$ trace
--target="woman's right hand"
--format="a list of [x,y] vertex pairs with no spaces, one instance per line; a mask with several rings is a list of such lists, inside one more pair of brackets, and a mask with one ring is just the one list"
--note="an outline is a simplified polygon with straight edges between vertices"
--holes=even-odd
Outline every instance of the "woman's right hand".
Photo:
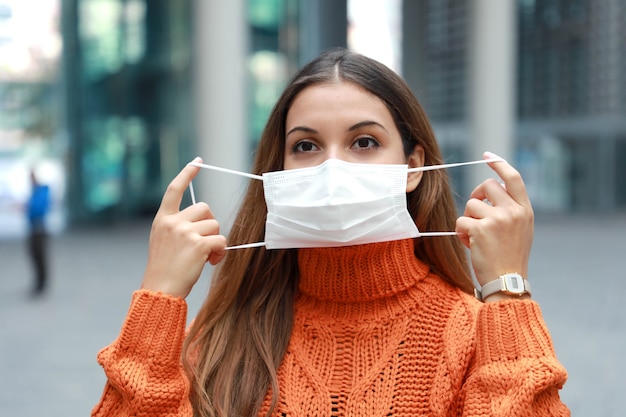
[[[198,166],[187,165],[169,184],[153,222],[150,235],[148,261],[141,288],[183,298],[187,296],[198,279],[206,263],[209,262],[214,265],[220,262],[225,255],[226,238],[219,234],[219,224],[206,203],[198,203],[180,210],[183,194],[200,169]],[[202,162],[201,158],[196,158],[193,162]]]

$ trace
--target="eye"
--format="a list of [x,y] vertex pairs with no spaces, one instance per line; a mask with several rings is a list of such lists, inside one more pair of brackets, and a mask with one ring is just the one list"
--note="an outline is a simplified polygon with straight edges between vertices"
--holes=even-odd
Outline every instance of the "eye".
[[381,145],[379,143],[377,140],[370,136],[362,136],[364,137],[360,137],[352,144],[352,148],[357,150],[377,148]]
[[314,143],[306,140],[304,140],[297,143],[293,146],[293,152],[310,152],[320,149]]

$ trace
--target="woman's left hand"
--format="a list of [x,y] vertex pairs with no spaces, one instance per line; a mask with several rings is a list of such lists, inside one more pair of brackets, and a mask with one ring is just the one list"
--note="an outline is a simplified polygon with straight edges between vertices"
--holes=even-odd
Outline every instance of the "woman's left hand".
[[[464,245],[470,249],[470,257],[477,280],[482,285],[497,278],[505,273],[516,272],[527,278],[528,266],[534,231],[534,213],[521,176],[507,161],[489,162],[488,164],[502,180],[503,184],[494,179],[486,180],[473,190],[465,208],[464,215],[458,218],[456,224],[456,231]],[[484,159],[498,157],[490,153],[484,153]]]

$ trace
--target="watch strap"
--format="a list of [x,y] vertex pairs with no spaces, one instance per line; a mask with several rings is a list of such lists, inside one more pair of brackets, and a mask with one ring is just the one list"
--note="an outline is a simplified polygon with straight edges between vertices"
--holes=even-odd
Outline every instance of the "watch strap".
[[499,292],[502,292],[508,295],[521,296],[525,294],[531,294],[530,282],[517,273],[508,273],[500,276],[495,280],[489,282],[481,286],[481,290],[475,289],[475,297],[482,301],[492,294]]

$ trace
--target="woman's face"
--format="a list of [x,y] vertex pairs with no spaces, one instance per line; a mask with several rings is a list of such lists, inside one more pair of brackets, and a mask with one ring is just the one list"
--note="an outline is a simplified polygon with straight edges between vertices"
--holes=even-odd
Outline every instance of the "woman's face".
[[[391,114],[382,100],[355,84],[348,82],[317,84],[306,88],[296,96],[287,114],[284,163],[284,169],[290,169],[315,166],[331,158],[354,163],[389,164],[409,164],[409,166],[422,166],[424,158],[422,146],[416,146],[412,154],[407,157],[404,152],[401,137]],[[421,173],[409,174],[408,192],[415,188],[421,177]]]

